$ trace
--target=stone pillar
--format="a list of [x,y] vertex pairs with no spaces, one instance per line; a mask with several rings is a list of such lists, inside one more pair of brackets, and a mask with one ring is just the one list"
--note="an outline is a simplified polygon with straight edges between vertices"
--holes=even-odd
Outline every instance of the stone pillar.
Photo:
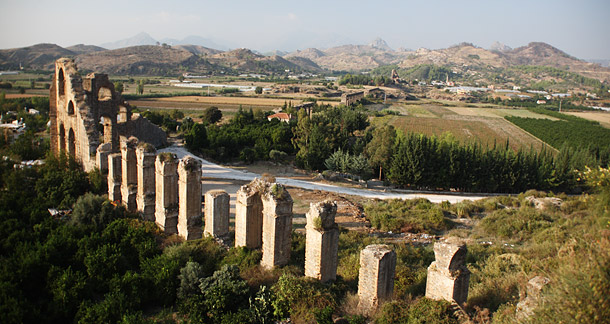
[[138,146],[136,151],[137,163],[137,203],[138,211],[142,212],[143,219],[149,221],[155,221],[155,192],[156,188],[155,183],[155,171],[156,149],[151,144],[143,143]]
[[361,313],[365,315],[370,315],[375,312],[382,301],[389,300],[392,296],[393,292],[395,268],[396,264],[396,254],[388,245],[370,245],[361,251],[360,260],[359,280],[358,293],[359,299],[358,308]]
[[542,303],[544,299],[543,292],[544,287],[549,284],[550,280],[549,278],[541,276],[537,276],[528,281],[526,288],[526,297],[522,300],[516,305],[516,316],[517,320],[521,322],[525,322],[534,314],[534,310]]
[[109,168],[108,173],[108,199],[112,201],[121,202],[122,200],[121,192],[122,170],[122,157],[121,153],[108,154],[108,164]]
[[260,192],[255,187],[256,182],[261,180],[255,179],[250,184],[244,185],[237,191],[235,217],[235,247],[244,246],[253,249],[260,248],[262,245],[263,210],[261,196]]
[[133,212],[137,211],[137,204],[136,200],[137,188],[137,167],[136,154],[135,152],[137,144],[137,139],[133,137],[126,139],[123,137],[121,141],[122,171],[122,182],[121,180],[122,203],[126,206],[129,211]]
[[186,156],[178,163],[178,199],[179,203],[178,222],[178,235],[182,237],[186,240],[200,239],[202,236],[201,190],[201,163],[196,159],[190,156]]
[[287,190],[280,184],[274,183],[269,185],[261,196],[263,204],[262,252],[262,256],[261,265],[265,268],[270,269],[276,266],[282,266],[287,264],[290,260],[291,244],[293,200]]
[[178,174],[177,172],[178,160],[175,154],[169,153],[162,153],[156,156],[155,167],[156,172],[155,187],[155,199],[156,203],[155,210],[155,222],[168,234],[177,234],[178,214]]
[[108,165],[108,157],[111,152],[111,147],[110,143],[106,143],[99,145],[96,151],[96,165],[101,172],[103,173],[107,171],[108,171],[109,166]]
[[435,261],[428,267],[428,272],[425,296],[431,299],[453,301],[461,305],[467,301],[468,293],[468,289],[470,273],[465,264],[467,249],[465,244],[455,241],[453,242],[438,242],[434,244]]
[[310,204],[310,209],[306,215],[307,220],[306,229],[305,273],[306,276],[318,279],[323,282],[331,281],[336,279],[339,232],[335,219],[337,208],[337,204],[333,201],[327,200],[323,202]]
[[229,226],[230,196],[226,191],[220,190],[210,190],[205,195],[205,234],[215,237],[221,237],[229,235]]

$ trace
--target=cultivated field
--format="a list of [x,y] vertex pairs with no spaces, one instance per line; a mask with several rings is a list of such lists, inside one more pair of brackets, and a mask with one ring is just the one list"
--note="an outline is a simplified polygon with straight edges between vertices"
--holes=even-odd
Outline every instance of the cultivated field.
[[426,104],[424,105],[401,106],[399,107],[393,106],[391,110],[396,110],[406,114],[406,116],[387,116],[374,119],[373,124],[384,124],[388,123],[403,131],[421,133],[431,136],[440,136],[444,133],[449,132],[462,143],[480,143],[484,146],[504,145],[508,138],[510,147],[516,150],[533,148],[540,150],[545,144],[535,137],[502,118],[502,114],[511,114],[521,116],[527,115],[533,118],[542,118],[543,115],[534,114],[525,110],[509,109],[450,107],[444,107]]
[[599,112],[569,112],[565,114],[567,114],[575,116],[582,118],[599,122],[603,127],[610,128],[610,113],[601,111]]

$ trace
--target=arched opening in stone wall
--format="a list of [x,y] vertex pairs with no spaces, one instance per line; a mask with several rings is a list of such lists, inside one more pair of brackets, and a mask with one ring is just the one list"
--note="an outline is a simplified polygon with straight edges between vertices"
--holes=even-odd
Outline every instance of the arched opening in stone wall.
[[67,109],[67,111],[69,115],[73,115],[74,113],[74,106],[73,101],[69,101]]
[[101,87],[98,91],[98,101],[108,101],[112,100],[112,93],[110,89],[105,87]]
[[59,126],[59,141],[58,143],[60,152],[65,152],[66,147],[65,136],[65,129],[62,123]]
[[101,132],[103,139],[102,143],[112,143],[112,128],[113,126],[111,118],[106,116],[102,116],[100,122],[101,125],[103,126]]
[[60,96],[64,96],[65,94],[65,79],[64,72],[62,68],[60,68],[58,72],[57,85],[58,93]]
[[75,136],[74,132],[72,128],[70,128],[68,135],[68,152],[71,157],[75,158],[76,156],[76,152]]

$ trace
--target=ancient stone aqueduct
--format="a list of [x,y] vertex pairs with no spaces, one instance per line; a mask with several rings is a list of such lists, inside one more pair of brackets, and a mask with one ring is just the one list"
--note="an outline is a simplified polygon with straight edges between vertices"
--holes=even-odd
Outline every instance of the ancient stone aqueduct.
[[[176,234],[187,240],[200,239],[202,235],[202,215],[201,162],[190,155],[179,160],[171,153],[157,153],[155,147],[167,144],[166,135],[162,130],[131,110],[105,74],[91,73],[82,79],[73,60],[64,58],[56,61],[54,78],[50,93],[51,148],[54,153],[66,152],[80,162],[87,171],[97,168],[108,175],[108,199],[124,204],[128,210],[141,213],[143,219],[154,222],[168,234]],[[293,201],[287,190],[280,184],[257,179],[237,190],[234,245],[263,250],[261,264],[265,268],[287,265],[290,258]],[[312,204],[307,214],[305,275],[326,282],[336,279],[339,232],[335,219],[337,208],[336,202],[330,200]],[[387,245],[370,245],[361,251],[359,281],[359,308],[364,315],[374,312],[382,301],[392,298],[397,254]],[[462,304],[467,298],[469,273],[465,266],[466,246],[458,243],[436,243],[434,249],[436,260],[429,268],[426,296],[437,299],[444,299]],[[229,194],[219,189],[205,193],[204,213],[205,235],[223,238],[229,237]]]

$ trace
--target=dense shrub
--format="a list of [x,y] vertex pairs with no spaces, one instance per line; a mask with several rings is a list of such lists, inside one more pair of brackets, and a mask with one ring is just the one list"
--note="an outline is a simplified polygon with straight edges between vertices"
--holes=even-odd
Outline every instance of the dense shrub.
[[365,206],[365,212],[369,220],[373,226],[384,231],[401,232],[426,232],[433,233],[448,229],[450,224],[445,218],[443,210],[439,206],[432,204],[426,199],[403,200],[397,199],[377,202],[374,204],[369,204]]

